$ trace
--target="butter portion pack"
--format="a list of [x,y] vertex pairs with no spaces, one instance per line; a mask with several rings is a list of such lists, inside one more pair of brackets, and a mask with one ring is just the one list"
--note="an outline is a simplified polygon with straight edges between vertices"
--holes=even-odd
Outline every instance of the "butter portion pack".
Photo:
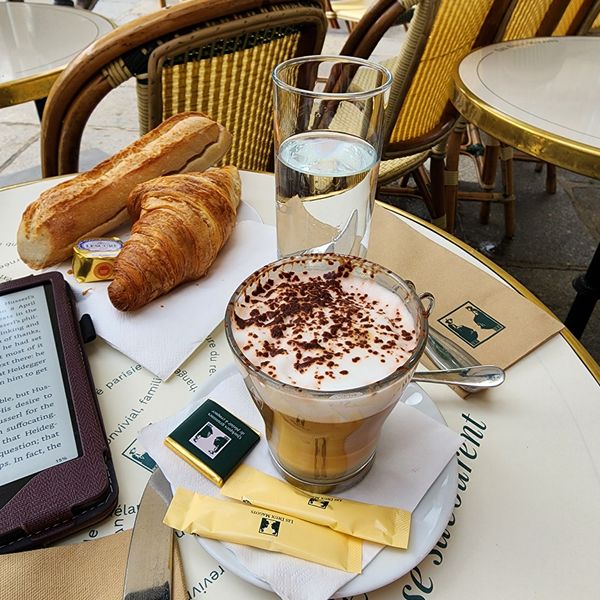
[[119,238],[114,237],[110,238],[94,238],[79,240],[73,248],[72,266],[73,274],[79,283],[99,281],[112,280],[114,275],[114,263],[124,244]]

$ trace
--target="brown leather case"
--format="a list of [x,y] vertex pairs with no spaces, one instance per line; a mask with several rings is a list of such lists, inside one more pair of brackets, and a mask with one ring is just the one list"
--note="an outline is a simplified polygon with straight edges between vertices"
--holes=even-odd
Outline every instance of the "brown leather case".
[[118,499],[118,487],[94,388],[72,299],[70,289],[59,272],[50,272],[0,284],[0,295],[43,285],[53,298],[54,312],[49,301],[50,314],[55,313],[54,331],[59,357],[62,353],[63,379],[67,393],[79,456],[0,487],[0,554],[44,546],[103,519],[113,511]]

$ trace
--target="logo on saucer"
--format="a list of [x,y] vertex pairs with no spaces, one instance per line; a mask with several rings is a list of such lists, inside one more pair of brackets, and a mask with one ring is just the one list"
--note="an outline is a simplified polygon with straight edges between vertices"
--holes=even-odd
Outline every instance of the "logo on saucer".
[[259,533],[274,536],[278,536],[279,532],[280,525],[280,521],[270,519],[266,518],[261,518],[260,526],[259,529]]
[[145,469],[152,472],[156,466],[155,461],[145,452],[141,452],[137,450],[136,446],[137,438],[132,441],[132,442],[122,453],[122,455]]
[[487,341],[505,328],[505,326],[471,302],[469,300],[449,313],[439,319],[438,322],[465,342],[474,348]]

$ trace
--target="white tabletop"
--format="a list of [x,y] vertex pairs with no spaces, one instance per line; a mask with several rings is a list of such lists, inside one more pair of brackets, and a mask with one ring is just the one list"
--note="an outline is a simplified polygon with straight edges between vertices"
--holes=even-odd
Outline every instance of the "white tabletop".
[[94,41],[114,28],[113,24],[106,18],[98,14],[84,10],[47,4],[37,4],[29,2],[0,2],[0,85],[42,74],[62,68]]
[[[460,433],[465,441],[459,453],[459,488],[453,516],[440,541],[415,569],[388,586],[368,594],[371,600],[419,598],[503,600],[507,597],[555,599],[573,597],[592,598],[597,588],[600,490],[600,373],[597,365],[584,361],[562,335],[556,335],[509,368],[506,382],[498,388],[463,400],[447,386],[423,385],[452,429]],[[136,438],[140,428],[181,410],[201,385],[233,363],[221,325],[170,380],[163,382],[100,340],[88,345],[87,351],[120,488],[119,504],[113,515],[101,524],[74,537],[80,541],[132,527],[141,492],[150,472]],[[210,556],[188,535],[178,539],[183,557],[189,598],[214,598],[275,599],[271,593],[244,582]],[[57,178],[0,190],[0,280],[8,280],[31,272],[16,256],[15,235],[22,211],[39,193],[62,180]],[[266,224],[275,223],[274,177],[242,172],[243,199],[256,209]],[[426,237],[488,273],[495,274],[483,257],[461,246],[460,242],[406,216],[390,212],[390,218],[405,221]]]
[[[455,104],[467,119],[504,141],[556,164],[593,176],[587,166],[578,170],[576,160],[592,156],[596,165],[600,151],[600,66],[600,37],[571,36],[509,41],[481,48],[468,55],[461,63],[458,70]],[[547,152],[552,152],[553,156],[543,156]]]

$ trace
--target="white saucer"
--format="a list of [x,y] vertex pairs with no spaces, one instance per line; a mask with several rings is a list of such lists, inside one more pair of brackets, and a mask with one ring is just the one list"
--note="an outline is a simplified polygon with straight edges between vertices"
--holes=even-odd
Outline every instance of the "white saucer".
[[[403,550],[389,547],[385,547],[362,572],[337,591],[332,597],[337,598],[347,597],[367,593],[384,586],[402,577],[423,560],[438,541],[447,525],[453,509],[457,492],[458,478],[458,469],[456,456],[446,466],[424,496],[412,515],[409,549]],[[196,537],[198,542],[220,565],[249,583],[268,591],[273,591],[269,584],[260,579],[239,563],[235,554],[218,541]],[[441,423],[446,423],[433,401],[417,384],[411,383],[405,392],[405,403],[415,407],[426,415]]]

